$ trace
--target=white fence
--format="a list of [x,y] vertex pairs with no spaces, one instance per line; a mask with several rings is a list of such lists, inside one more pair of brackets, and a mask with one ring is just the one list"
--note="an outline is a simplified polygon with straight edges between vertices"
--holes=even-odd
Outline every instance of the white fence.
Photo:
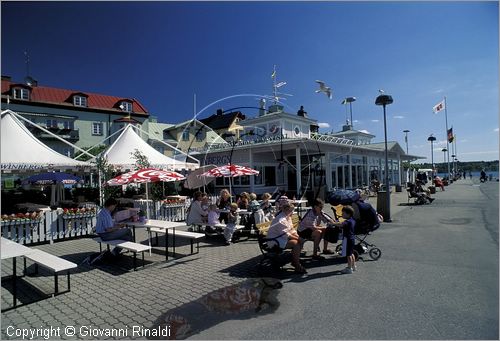
[[[22,219],[1,221],[1,236],[3,237],[25,245],[48,243],[93,235],[96,222],[96,213],[72,214],[61,214],[61,211],[53,210],[55,211],[46,211],[42,218],[34,220],[28,219]],[[154,219],[172,221],[184,221],[186,218],[186,211],[191,203],[191,199],[187,199],[184,204],[165,204],[161,202],[157,202],[142,200],[134,200],[134,207],[145,211],[148,206],[149,216],[150,219]],[[211,203],[215,203],[217,199],[216,195],[209,197]]]

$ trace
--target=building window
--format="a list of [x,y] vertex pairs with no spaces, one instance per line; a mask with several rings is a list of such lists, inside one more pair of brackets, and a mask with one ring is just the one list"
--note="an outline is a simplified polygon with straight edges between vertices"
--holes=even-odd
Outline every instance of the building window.
[[274,166],[267,166],[265,167],[264,176],[265,186],[276,186],[276,167]]
[[74,122],[72,121],[64,121],[63,123],[64,129],[69,130],[73,130],[74,128]]
[[262,166],[255,166],[254,169],[258,171],[259,171],[259,173],[258,175],[254,175],[254,184],[257,185],[262,185],[263,183],[263,179],[264,173],[263,175],[264,167]]
[[196,141],[198,142],[202,142],[203,140],[203,132],[200,130],[196,132]]
[[102,136],[103,134],[103,123],[101,122],[93,122],[92,125],[92,135],[97,136]]
[[53,120],[50,119],[46,120],[46,127],[49,128],[58,128],[58,125],[57,120]]
[[182,133],[182,141],[189,141],[189,135],[190,137],[189,129],[184,129]]
[[73,99],[74,105],[77,106],[83,107],[87,107],[87,98],[82,96],[74,96]]
[[29,90],[24,88],[14,88],[13,91],[13,96],[16,100],[17,99],[29,100]]
[[124,101],[122,103],[121,101],[120,107],[123,111],[128,112],[132,112],[132,103]]

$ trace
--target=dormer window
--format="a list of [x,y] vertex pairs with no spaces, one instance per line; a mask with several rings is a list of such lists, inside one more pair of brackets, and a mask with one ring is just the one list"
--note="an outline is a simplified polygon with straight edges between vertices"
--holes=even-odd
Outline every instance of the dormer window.
[[73,104],[76,106],[83,107],[87,107],[87,98],[83,96],[80,96],[76,95],[74,96],[73,97]]
[[127,112],[132,112],[132,103],[130,103],[132,102],[122,101],[119,107],[120,107],[121,110]]
[[29,90],[25,88],[14,88],[13,91],[13,97],[16,99],[29,100]]

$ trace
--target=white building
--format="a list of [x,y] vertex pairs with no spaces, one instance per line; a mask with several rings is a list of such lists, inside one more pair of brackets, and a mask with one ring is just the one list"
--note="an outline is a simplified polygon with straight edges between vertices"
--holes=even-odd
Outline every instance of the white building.
[[[308,117],[301,111],[296,115],[284,112],[282,106],[272,105],[265,113],[262,109],[259,116],[239,121],[244,130],[239,139],[225,144],[212,144],[203,152],[193,156],[199,158],[202,164],[224,165],[230,162],[239,165],[247,166],[260,171],[260,176],[233,177],[232,184],[235,193],[246,191],[258,193],[273,192],[278,188],[286,190],[289,195],[302,195],[324,197],[326,191],[336,188],[356,188],[369,185],[372,179],[377,179],[382,183],[385,176],[385,162],[384,143],[372,143],[371,141],[375,136],[368,133],[354,130],[349,126],[344,126],[343,131],[332,134],[319,134],[317,121]],[[413,161],[422,157],[407,155],[398,143],[388,141],[389,176],[391,185],[400,185],[404,182],[402,162]],[[229,186],[229,178],[218,178],[215,183],[216,189]]]

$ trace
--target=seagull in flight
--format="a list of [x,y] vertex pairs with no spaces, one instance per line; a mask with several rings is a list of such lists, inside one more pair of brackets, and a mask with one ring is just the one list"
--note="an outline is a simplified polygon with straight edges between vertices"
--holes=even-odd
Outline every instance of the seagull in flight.
[[326,86],[325,82],[318,80],[315,81],[319,84],[319,86],[320,88],[314,92],[318,93],[323,92],[327,95],[329,99],[332,99],[332,91],[330,87]]

